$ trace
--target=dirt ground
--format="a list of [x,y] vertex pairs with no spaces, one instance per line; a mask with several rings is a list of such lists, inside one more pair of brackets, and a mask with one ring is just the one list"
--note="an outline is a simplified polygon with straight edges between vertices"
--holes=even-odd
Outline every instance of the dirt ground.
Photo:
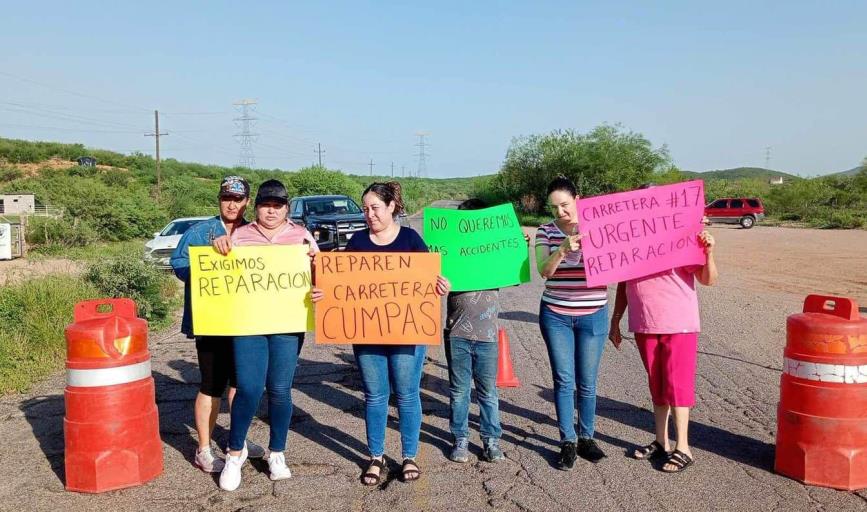
[[853,298],[862,306],[867,306],[867,230],[825,230],[758,226],[748,230],[726,225],[713,225],[709,228],[718,241],[717,262],[722,276],[749,291],[772,290],[792,293],[837,295]]
[[[45,171],[63,170],[78,166],[77,162],[57,158],[53,158],[46,161],[35,163],[7,163],[6,166],[21,170],[27,176],[36,176]],[[104,165],[97,164],[96,169],[106,170],[113,169],[113,167]]]

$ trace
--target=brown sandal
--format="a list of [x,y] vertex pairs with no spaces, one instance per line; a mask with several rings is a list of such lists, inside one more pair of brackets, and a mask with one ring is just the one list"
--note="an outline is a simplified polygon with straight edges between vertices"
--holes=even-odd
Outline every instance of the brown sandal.
[[405,482],[410,482],[420,479],[421,471],[417,463],[413,459],[407,458],[403,460],[402,467],[402,480]]
[[[367,486],[375,486],[380,484],[384,480],[387,470],[385,459],[379,459],[373,458],[370,463],[367,470],[360,476],[361,483]],[[379,472],[373,472],[372,468],[378,468]]]

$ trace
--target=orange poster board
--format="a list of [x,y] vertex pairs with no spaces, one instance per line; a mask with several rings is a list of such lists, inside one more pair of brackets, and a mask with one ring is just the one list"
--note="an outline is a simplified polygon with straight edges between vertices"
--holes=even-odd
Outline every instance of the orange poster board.
[[435,253],[343,253],[317,253],[315,260],[315,286],[323,290],[326,297],[315,304],[316,344],[347,344],[436,345],[440,343],[442,335],[441,297],[436,294],[436,279],[440,272],[440,255]]

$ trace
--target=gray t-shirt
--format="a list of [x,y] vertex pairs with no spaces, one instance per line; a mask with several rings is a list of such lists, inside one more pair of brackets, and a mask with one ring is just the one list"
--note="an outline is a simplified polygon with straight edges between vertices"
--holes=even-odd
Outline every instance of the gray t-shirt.
[[447,315],[446,326],[447,334],[453,336],[481,342],[497,342],[499,306],[499,289],[463,292],[453,292],[448,295],[447,302]]

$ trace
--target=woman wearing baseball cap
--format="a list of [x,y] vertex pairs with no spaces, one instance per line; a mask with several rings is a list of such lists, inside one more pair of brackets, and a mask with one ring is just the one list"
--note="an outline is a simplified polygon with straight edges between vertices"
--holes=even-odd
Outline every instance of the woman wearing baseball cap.
[[[248,456],[247,433],[265,388],[268,388],[270,424],[269,454],[268,459],[271,481],[291,478],[291,472],[286,463],[284,453],[292,412],[291,388],[304,338],[304,332],[234,337],[233,345],[236,371],[237,391],[231,411],[231,422],[227,457],[219,482],[222,489],[232,491],[239,487],[241,480],[241,468]],[[287,218],[289,198],[285,187],[279,180],[268,180],[259,187],[255,200],[256,220],[235,230],[231,237],[222,237],[214,240],[214,247],[222,254],[228,254],[233,246],[309,244],[311,258],[319,249],[314,239],[306,227],[294,223]]]

